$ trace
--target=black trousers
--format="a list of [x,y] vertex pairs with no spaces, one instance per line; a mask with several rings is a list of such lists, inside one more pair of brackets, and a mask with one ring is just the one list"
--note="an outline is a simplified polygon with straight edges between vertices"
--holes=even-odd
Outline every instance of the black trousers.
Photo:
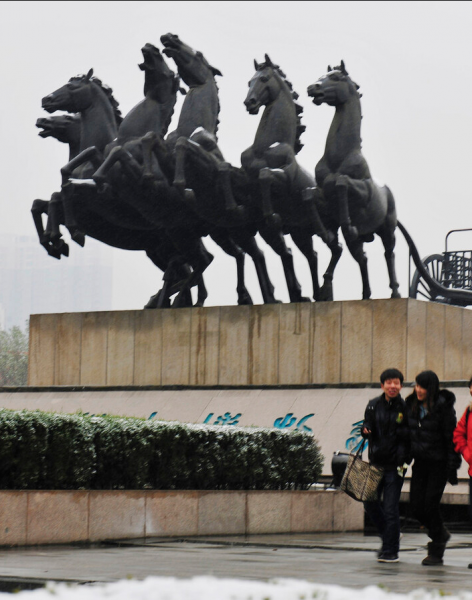
[[364,508],[372,522],[375,524],[382,539],[382,553],[397,555],[399,550],[400,524],[399,504],[403,478],[399,476],[396,469],[384,471],[384,475],[379,486],[378,491],[380,499],[374,502],[368,502],[364,503]]
[[442,517],[440,511],[440,503],[443,492],[447,482],[447,465],[446,461],[431,461],[415,459],[412,470],[412,475],[410,487],[410,504],[414,517],[423,525],[427,528],[429,537],[431,538],[432,542],[440,544],[444,542],[446,533]]

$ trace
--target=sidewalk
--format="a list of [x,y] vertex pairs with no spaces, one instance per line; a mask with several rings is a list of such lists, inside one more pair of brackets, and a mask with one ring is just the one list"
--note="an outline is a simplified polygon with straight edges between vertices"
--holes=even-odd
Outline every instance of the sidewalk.
[[0,550],[0,588],[5,589],[17,585],[34,587],[50,580],[84,583],[114,581],[129,577],[143,579],[148,576],[168,576],[188,578],[200,575],[235,578],[265,580],[276,578],[292,578],[356,588],[378,585],[395,592],[407,592],[420,588],[450,593],[472,589],[472,571],[467,568],[472,559],[472,534],[453,534],[445,556],[445,565],[440,567],[425,567],[421,565],[428,539],[425,534],[405,533],[402,540],[399,564],[378,564],[376,558],[379,542],[378,537],[350,534],[316,534],[244,536],[174,539],[155,538],[146,541],[126,540],[89,547],[79,546],[48,546]]

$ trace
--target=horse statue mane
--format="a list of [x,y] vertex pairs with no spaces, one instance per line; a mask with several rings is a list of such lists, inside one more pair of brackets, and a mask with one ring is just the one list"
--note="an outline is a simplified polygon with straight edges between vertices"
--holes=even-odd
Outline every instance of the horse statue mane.
[[[218,117],[221,109],[221,106],[219,98],[219,89],[217,83],[215,78],[215,85],[217,92],[217,116],[214,135],[215,139],[218,143],[218,136],[217,134],[219,126],[220,121]],[[212,67],[210,67],[212,71],[216,70]],[[218,74],[220,74],[219,72],[218,70]]]
[[209,69],[213,74],[215,86],[217,91],[217,117],[214,134],[216,142],[218,142],[218,138],[217,134],[219,126],[220,121],[218,117],[221,110],[221,106],[219,98],[219,88],[217,83],[216,76],[223,76],[220,70],[216,68],[209,64],[209,63],[205,57],[200,51],[196,51],[197,56],[201,57],[202,61]]
[[[359,100],[362,98],[362,93],[359,92],[360,87],[349,75],[346,69],[344,61],[341,58],[341,64],[332,68],[328,64],[328,73],[332,71],[338,71],[342,73],[349,81],[353,85],[351,86],[352,92],[356,94]],[[361,119],[363,118],[362,113],[362,107],[360,103],[359,103],[361,115]],[[361,148],[362,146],[362,138],[360,138]]]
[[355,93],[357,93],[359,98],[359,100],[362,96],[362,94],[357,91],[361,88],[360,87],[349,75],[349,74],[346,69],[345,64],[343,60],[341,60],[341,64],[332,68],[329,64],[328,67],[328,73],[332,71],[339,71],[353,84]]
[[302,124],[301,117],[304,109],[302,105],[297,102],[299,95],[293,88],[293,84],[289,81],[279,65],[274,64],[271,60],[267,53],[265,56],[265,62],[258,64],[255,59],[254,63],[257,71],[261,71],[265,68],[269,67],[276,71],[288,87],[293,98],[297,117],[296,140],[295,139],[294,151],[297,155],[303,147],[300,139],[302,134],[306,130],[306,126]]
[[[173,78],[172,93],[177,95],[179,91],[185,96],[186,92],[180,85],[180,78],[177,72]],[[174,106],[170,112],[163,126],[163,137],[167,132],[169,127],[175,110],[175,100],[174,102]]]
[[123,120],[122,114],[119,108],[119,103],[114,97],[112,88],[102,82],[98,77],[94,76],[88,77],[88,75],[78,75],[70,78],[69,82],[73,82],[76,81],[81,82],[87,79],[99,87],[105,94],[111,105],[113,109],[114,114],[117,126],[118,128]]

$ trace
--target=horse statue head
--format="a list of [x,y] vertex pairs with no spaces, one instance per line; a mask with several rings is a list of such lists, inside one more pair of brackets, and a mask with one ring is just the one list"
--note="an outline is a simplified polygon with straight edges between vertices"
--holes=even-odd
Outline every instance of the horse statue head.
[[173,59],[177,65],[180,77],[189,87],[201,86],[211,78],[212,79],[217,75],[221,76],[222,74],[219,70],[211,66],[207,61],[201,52],[194,50],[179,39],[178,35],[168,33],[160,37],[162,43],[165,47],[163,53]]
[[[256,72],[249,82],[249,90],[244,103],[249,114],[257,115],[261,106],[266,106],[267,111],[272,108],[274,123],[270,124],[267,120],[261,119],[261,127],[270,130],[275,122],[281,119],[286,123],[285,130],[293,130],[292,141],[296,154],[303,146],[300,141],[300,137],[306,127],[301,124],[301,115],[304,108],[296,101],[299,96],[293,89],[292,84],[287,79],[280,67],[272,62],[269,56],[265,53],[265,62],[261,63],[254,62]],[[289,139],[278,139],[277,142],[285,142]]]
[[118,103],[114,98],[112,94],[112,89],[105,85],[97,77],[93,77],[93,69],[90,69],[86,75],[80,75],[73,77],[63,86],[42,99],[42,108],[51,113],[61,110],[71,113],[80,113],[85,111],[93,105],[98,95],[103,95],[108,101],[112,107],[117,124],[121,123],[122,117],[118,107]]
[[80,135],[81,119],[79,114],[61,114],[63,115],[52,116],[45,118],[38,118],[35,125],[41,130],[38,135],[43,138],[52,137],[63,143],[71,143],[71,141],[80,140]]
[[159,49],[150,43],[146,43],[141,50],[144,61],[138,65],[141,70],[145,72],[144,96],[151,95],[158,103],[166,99],[162,97],[168,90],[175,93],[179,90],[180,78],[169,67],[165,61]]
[[256,72],[249,82],[249,90],[244,103],[249,114],[257,114],[261,106],[269,104],[276,99],[282,89],[286,88],[295,100],[299,96],[292,93],[292,86],[286,79],[284,74],[278,65],[273,63],[267,54],[265,54],[265,62],[259,64],[255,59],[254,62]]
[[323,103],[336,107],[344,104],[353,97],[359,99],[361,96],[358,91],[359,87],[349,76],[342,59],[341,64],[333,68],[329,66],[327,74],[318,79],[318,81],[308,87],[308,96],[312,97],[314,105],[320,105]]

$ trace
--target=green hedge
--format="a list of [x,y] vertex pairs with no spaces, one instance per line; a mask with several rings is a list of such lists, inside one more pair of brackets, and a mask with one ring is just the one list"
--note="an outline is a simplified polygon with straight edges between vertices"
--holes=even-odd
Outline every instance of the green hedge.
[[297,431],[221,426],[193,425],[180,423],[105,416],[101,417],[47,413],[39,411],[14,411],[0,408],[0,489],[229,489],[233,490],[266,489],[305,489],[318,480],[323,466],[323,458],[317,443],[311,435]]

